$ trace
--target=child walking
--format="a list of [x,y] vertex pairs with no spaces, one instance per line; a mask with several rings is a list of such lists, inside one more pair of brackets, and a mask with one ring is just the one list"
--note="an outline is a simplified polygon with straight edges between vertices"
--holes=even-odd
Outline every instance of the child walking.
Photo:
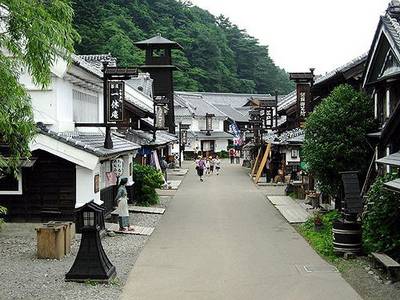
[[217,176],[218,174],[219,176],[219,172],[221,167],[221,162],[218,156],[217,155],[214,159],[214,163]]

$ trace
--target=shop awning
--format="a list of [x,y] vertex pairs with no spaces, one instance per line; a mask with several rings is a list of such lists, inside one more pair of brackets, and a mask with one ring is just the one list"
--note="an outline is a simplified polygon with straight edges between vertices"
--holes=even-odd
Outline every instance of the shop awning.
[[393,166],[400,167],[400,152],[396,152],[396,153],[391,154],[385,157],[381,158],[377,160],[376,159],[376,163],[378,163]]

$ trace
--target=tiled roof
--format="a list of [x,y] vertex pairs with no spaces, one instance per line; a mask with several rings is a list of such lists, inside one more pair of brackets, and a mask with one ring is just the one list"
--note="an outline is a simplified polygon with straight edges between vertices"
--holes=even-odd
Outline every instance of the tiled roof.
[[335,76],[336,74],[345,72],[358,65],[366,61],[368,56],[368,53],[364,53],[356,58],[334,70],[324,75],[318,77],[315,81],[314,85],[317,85]]
[[134,130],[130,129],[126,134],[126,138],[129,140],[139,144],[143,146],[157,146],[164,145],[176,142],[178,140],[177,136],[176,136],[165,131],[159,131],[161,130],[156,131],[156,138],[157,139],[153,140],[153,133],[141,130]]
[[230,105],[235,108],[244,106],[248,101],[252,97],[267,97],[272,95],[266,94],[251,94],[229,93],[222,93],[202,92],[174,92],[183,97],[195,95],[201,97],[210,103],[213,104]]
[[263,140],[267,142],[270,142],[274,144],[302,144],[304,140],[304,132],[301,128],[296,128],[291,130],[284,132],[280,134],[272,133],[268,133],[264,135],[263,136]]
[[297,99],[297,93],[295,89],[294,91],[293,91],[281,99],[281,100],[278,104],[278,111],[280,111],[286,109],[295,103],[296,103]]
[[102,70],[103,67],[102,62],[107,61],[109,67],[116,67],[117,65],[117,59],[111,55],[111,53],[107,54],[103,54],[83,55],[79,55],[80,59],[81,58],[92,65],[100,70]]
[[232,120],[236,121],[237,122],[248,122],[249,118],[248,115],[245,115],[241,112],[234,108],[230,105],[226,105],[214,104],[214,106],[218,108],[221,111],[228,117]]
[[[217,117],[225,117],[227,116],[212,104],[207,101],[200,95],[196,93],[185,93],[184,95],[180,94],[175,94],[176,103],[174,107],[185,107],[196,116],[204,117],[207,114],[213,114]],[[175,111],[175,116],[182,117],[178,114],[179,110]]]
[[146,40],[134,43],[136,46],[143,49],[150,45],[157,45],[155,46],[167,45],[171,46],[173,48],[179,49],[183,49],[183,47],[179,44],[178,43],[167,39],[163,37],[159,34],[159,35],[153,37]]
[[72,54],[72,60],[74,64],[81,67],[87,71],[95,75],[100,78],[104,77],[103,76],[103,73],[101,68],[98,68],[92,64],[88,62],[84,59],[78,55]]
[[42,124],[38,124],[39,130],[40,133],[55,139],[59,141],[74,147],[103,158],[113,156],[119,154],[131,152],[140,148],[139,145],[122,138],[112,135],[113,145],[113,149],[108,149],[104,148],[105,135],[100,133],[64,132],[56,132],[49,129]]

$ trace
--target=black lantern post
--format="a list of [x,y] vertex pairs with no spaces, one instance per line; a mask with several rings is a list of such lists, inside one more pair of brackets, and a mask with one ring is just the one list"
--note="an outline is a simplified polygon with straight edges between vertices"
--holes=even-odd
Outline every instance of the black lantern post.
[[91,201],[76,210],[77,219],[81,224],[81,228],[82,236],[79,250],[73,265],[69,271],[65,276],[65,280],[68,281],[84,282],[88,280],[107,283],[116,276],[116,268],[109,260],[102,246],[100,236],[101,223],[103,222],[103,208]]

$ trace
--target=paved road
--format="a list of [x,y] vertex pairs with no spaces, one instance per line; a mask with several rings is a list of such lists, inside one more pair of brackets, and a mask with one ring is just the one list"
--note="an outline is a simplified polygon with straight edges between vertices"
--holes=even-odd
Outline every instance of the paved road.
[[307,273],[304,269],[304,265],[319,267],[328,266],[266,200],[265,195],[251,183],[245,169],[224,162],[222,174],[218,176],[210,176],[201,184],[195,174],[194,165],[189,166],[190,170],[157,229],[149,240],[139,257],[124,289],[122,299],[177,299],[293,299],[297,300],[304,299],[336,299],[347,300],[360,298],[338,273],[326,272]]

